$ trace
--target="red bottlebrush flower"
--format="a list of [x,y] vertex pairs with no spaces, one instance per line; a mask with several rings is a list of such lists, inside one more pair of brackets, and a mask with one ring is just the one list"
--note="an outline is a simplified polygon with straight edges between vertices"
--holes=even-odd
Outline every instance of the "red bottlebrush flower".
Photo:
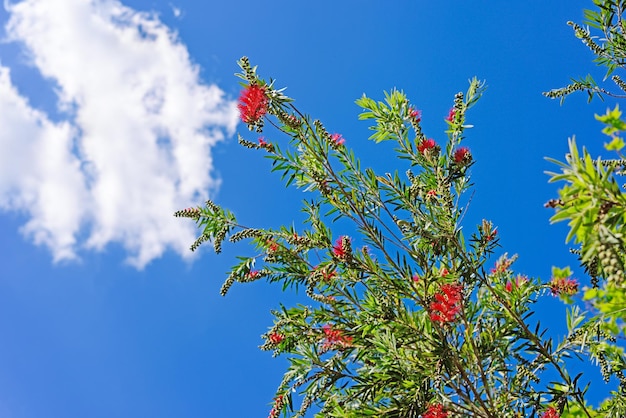
[[449,271],[445,267],[441,269],[440,274],[441,277],[447,276],[449,273]]
[[415,274],[412,277],[413,282],[417,283],[417,281],[418,283],[420,279],[419,275]]
[[471,158],[471,154],[469,149],[465,147],[460,147],[462,148],[459,148],[455,151],[453,156],[454,160],[457,164],[461,164],[466,162],[470,160]]
[[277,251],[279,247],[277,243],[270,239],[266,241],[267,253],[269,254],[273,253]]
[[325,337],[323,343],[322,348],[326,349],[330,349],[337,346],[342,347],[349,347],[352,343],[352,337],[344,335],[343,330],[334,329],[332,325],[327,324],[322,327]]
[[268,335],[268,339],[272,344],[276,345],[280,343],[285,339],[284,335],[283,335],[279,333],[273,332]]
[[336,275],[336,271],[332,270],[333,271],[329,271],[323,270],[322,272],[322,276],[324,281],[328,281],[335,277]]
[[541,416],[541,418],[560,418],[560,416],[557,411],[554,407],[549,407]]
[[446,119],[448,122],[453,122],[456,115],[456,110],[454,107],[450,109],[449,112],[448,117],[447,115]]
[[421,154],[425,154],[425,152],[431,149],[433,149],[437,146],[436,142],[432,139],[424,139],[418,146],[418,150]]
[[433,404],[428,407],[428,409],[424,415],[422,415],[422,418],[447,418],[449,414],[448,412],[444,411],[443,405],[439,404]]
[[507,254],[505,254],[497,260],[495,264],[494,268],[490,269],[492,274],[504,273],[509,269],[512,264],[514,260],[510,258],[507,257]]
[[241,120],[245,123],[254,123],[260,120],[267,112],[268,99],[266,95],[265,88],[255,84],[251,84],[244,89],[241,93],[238,106],[240,113]]
[[248,276],[249,279],[255,279],[259,277],[260,273],[259,271],[255,270],[254,271],[250,271],[247,276]]
[[431,311],[430,316],[433,321],[445,323],[454,321],[456,314],[460,312],[461,308],[459,304],[462,298],[462,285],[458,284],[454,285],[450,284],[446,284],[441,287],[441,292],[435,295],[435,301],[430,304]]
[[575,279],[569,278],[553,278],[550,284],[550,288],[553,296],[557,296],[563,294],[571,296],[577,293],[579,284]]
[[337,258],[341,260],[345,260],[349,255],[349,237],[346,236],[342,236],[337,239],[335,244],[332,249],[333,253]]
[[335,146],[340,146],[344,144],[345,143],[345,139],[340,134],[336,133],[335,133],[331,135],[330,138],[332,142]]
[[409,117],[412,118],[415,122],[419,123],[421,120],[421,111],[416,109],[412,107],[411,107],[407,110],[409,110]]
[[426,193],[426,197],[429,198],[434,198],[438,195],[437,194],[436,190],[430,190]]
[[507,282],[505,286],[505,290],[508,292],[512,292],[513,288],[513,287],[518,288],[519,288],[523,285],[528,281],[526,277],[522,275],[518,275],[515,280],[515,282],[511,282],[511,281]]
[[274,398],[274,403],[273,407],[270,412],[268,418],[278,418],[283,407],[285,402],[284,397],[285,396],[281,394]]

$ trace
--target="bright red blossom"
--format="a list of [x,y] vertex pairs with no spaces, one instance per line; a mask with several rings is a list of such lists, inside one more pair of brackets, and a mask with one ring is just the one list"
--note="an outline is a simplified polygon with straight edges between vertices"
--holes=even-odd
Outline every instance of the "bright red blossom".
[[276,345],[283,341],[285,337],[284,336],[284,335],[274,332],[273,332],[268,335],[268,337],[269,341],[273,344]]
[[455,151],[453,156],[454,160],[457,164],[460,164],[471,158],[471,154],[469,149],[465,147],[460,147],[462,148],[459,148]]
[[285,402],[284,397],[282,394],[277,396],[274,400],[274,405],[269,414],[268,418],[278,418],[283,407]]
[[435,405],[430,405],[428,409],[424,415],[421,416],[424,418],[447,418],[449,414],[448,412],[444,411],[443,405],[439,404],[433,404]]
[[436,142],[432,139],[424,139],[418,146],[418,151],[422,154],[424,154],[427,150],[434,149],[436,146]]
[[430,316],[433,321],[445,323],[454,321],[456,314],[460,312],[461,308],[460,304],[462,297],[462,285],[458,284],[446,284],[441,287],[441,292],[435,295],[435,301],[430,304],[430,309],[431,311]]
[[419,123],[421,120],[421,111],[412,107],[410,108],[409,109],[409,116],[417,122]]
[[541,416],[541,418],[560,418],[560,416],[557,411],[554,407],[549,407]]
[[449,112],[448,116],[446,118],[447,121],[452,122],[453,122],[456,115],[456,110],[454,107],[450,109]]
[[341,260],[345,259],[347,257],[348,253],[346,246],[344,243],[344,240],[348,240],[349,238],[345,236],[342,236],[337,239],[335,244],[333,247],[333,254],[338,258]]
[[244,89],[241,93],[238,106],[240,113],[241,120],[245,123],[254,123],[260,120],[267,112],[268,99],[266,95],[265,88],[255,84],[251,84]]
[[575,279],[569,278],[553,278],[550,284],[550,288],[553,296],[557,296],[563,294],[571,296],[577,293],[579,284]]
[[343,330],[334,329],[332,325],[327,324],[322,327],[325,336],[322,347],[325,349],[330,349],[337,346],[342,347],[347,347],[351,345],[353,338],[349,336],[344,335]]

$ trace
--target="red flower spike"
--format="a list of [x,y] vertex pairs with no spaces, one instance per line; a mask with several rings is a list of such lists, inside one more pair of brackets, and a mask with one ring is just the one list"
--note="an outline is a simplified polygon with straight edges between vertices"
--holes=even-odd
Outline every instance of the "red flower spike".
[[349,240],[349,237],[345,236],[342,236],[337,239],[335,244],[332,249],[334,255],[340,260],[344,260],[348,258],[348,249],[344,242],[344,240]]
[[334,329],[332,325],[327,324],[322,327],[325,337],[322,346],[323,349],[330,349],[338,346],[341,347],[347,347],[351,345],[353,338],[349,336],[345,336],[342,330]]
[[428,407],[428,409],[424,415],[422,415],[422,418],[447,418],[449,414],[448,412],[444,411],[443,405],[439,404],[433,404]]
[[418,146],[418,150],[423,156],[428,150],[433,149],[437,146],[436,142],[432,139],[424,139]]
[[253,84],[246,87],[241,93],[238,106],[240,113],[241,120],[245,123],[249,124],[258,122],[267,112],[268,99],[266,95],[265,88],[255,84]]
[[560,418],[560,416],[557,411],[554,407],[549,407],[541,416],[541,418]]
[[431,320],[436,322],[447,323],[454,321],[457,314],[461,311],[461,307],[459,304],[462,298],[462,285],[458,284],[453,285],[451,284],[446,284],[441,287],[441,292],[435,295],[435,301],[430,304],[431,313],[430,314]]
[[447,115],[446,119],[448,122],[453,122],[456,115],[456,110],[454,107],[450,109],[449,112],[448,117]]
[[421,120],[421,111],[416,109],[412,107],[410,107],[409,110],[409,115],[415,122],[419,123]]
[[457,164],[461,164],[466,162],[470,160],[471,158],[471,154],[468,148],[464,147],[460,147],[462,148],[459,148],[455,151],[453,156],[454,160]]
[[268,339],[272,344],[276,345],[280,343],[285,339],[284,335],[274,332],[273,332],[268,335]]
[[274,398],[274,405],[269,414],[268,418],[278,418],[283,407],[285,402],[284,401],[284,395],[281,394]]

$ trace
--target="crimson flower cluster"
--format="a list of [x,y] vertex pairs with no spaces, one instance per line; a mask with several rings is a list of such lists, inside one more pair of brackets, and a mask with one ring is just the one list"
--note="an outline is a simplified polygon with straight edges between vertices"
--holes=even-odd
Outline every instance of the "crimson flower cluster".
[[433,139],[424,139],[418,146],[418,151],[423,155],[429,150],[436,148],[437,144],[436,143]]
[[461,164],[467,162],[471,159],[471,155],[470,150],[466,147],[460,147],[455,151],[453,156],[454,160],[457,164]]
[[421,111],[412,107],[410,108],[409,109],[409,116],[418,123],[421,121],[421,117],[422,115]]
[[449,413],[444,410],[443,405],[439,404],[433,404],[432,406],[431,404],[425,414],[422,415],[422,418],[447,418],[449,414]]
[[241,93],[238,106],[240,113],[241,120],[245,123],[249,124],[258,122],[267,112],[268,98],[266,94],[265,88],[256,84],[251,84],[244,89]]
[[541,416],[541,418],[560,418],[560,416],[557,411],[554,407],[549,407]]
[[449,112],[448,117],[447,115],[446,119],[448,122],[453,122],[456,115],[456,110],[454,107],[450,109]]
[[349,248],[347,244],[346,246],[346,241],[349,241],[349,237],[345,236],[342,236],[337,239],[335,244],[332,250],[334,255],[340,260],[346,260],[349,255]]
[[434,322],[447,323],[452,322],[461,309],[460,303],[462,298],[462,285],[458,284],[446,284],[441,287],[441,292],[435,295],[435,300],[430,305],[430,317]]
[[550,288],[553,296],[557,296],[563,294],[571,296],[577,293],[579,284],[575,279],[569,278],[553,278],[550,284]]
[[508,281],[505,286],[505,290],[508,292],[512,292],[513,288],[520,288],[523,284],[527,282],[527,278],[521,275],[518,275],[515,280],[515,282]]
[[331,324],[327,324],[322,327],[322,329],[325,335],[322,347],[324,349],[330,349],[338,346],[341,347],[347,347],[351,345],[353,338],[349,336],[346,336],[342,330],[335,329]]
[[282,342],[285,338],[285,336],[281,334],[276,332],[273,332],[268,335],[268,337],[269,341],[273,344],[276,345]]
[[338,147],[344,144],[345,143],[345,139],[343,138],[341,134],[335,133],[330,136],[330,140],[331,139],[333,145],[337,147]]
[[285,402],[284,395],[281,394],[274,399],[274,403],[273,407],[270,412],[268,418],[278,418],[283,407]]

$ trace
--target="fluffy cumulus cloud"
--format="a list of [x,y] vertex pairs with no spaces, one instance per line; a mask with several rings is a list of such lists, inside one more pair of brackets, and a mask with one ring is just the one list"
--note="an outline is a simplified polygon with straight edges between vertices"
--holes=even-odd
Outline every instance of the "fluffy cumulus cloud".
[[8,39],[22,45],[32,65],[53,85],[58,97],[58,105],[67,120],[53,120],[46,113],[34,109],[12,84],[10,70],[0,64],[0,209],[24,213],[28,219],[21,231],[34,242],[49,247],[56,261],[75,258],[84,250],[101,250],[111,243],[119,243],[128,251],[128,262],[140,268],[170,248],[184,256],[195,232],[192,226],[172,218],[173,211],[203,198],[218,185],[212,170],[211,147],[233,133],[237,122],[237,106],[216,86],[203,84],[185,46],[155,15],[135,11],[114,0],[25,0],[6,5],[10,17],[6,27]]

